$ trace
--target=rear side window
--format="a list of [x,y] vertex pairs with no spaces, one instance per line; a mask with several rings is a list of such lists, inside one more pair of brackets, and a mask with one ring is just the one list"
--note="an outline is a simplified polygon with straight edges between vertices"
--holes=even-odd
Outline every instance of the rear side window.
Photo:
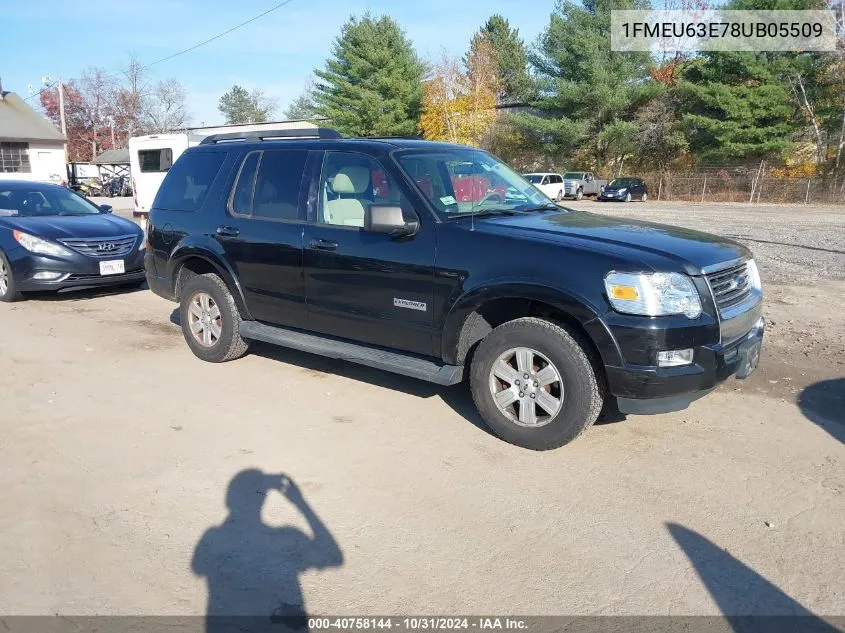
[[171,167],[173,162],[172,153],[172,149],[168,148],[148,150],[139,150],[138,153],[140,170],[142,173],[161,172],[167,172]]
[[243,162],[239,172],[237,181],[232,194],[231,209],[234,213],[242,215],[248,215],[251,213],[255,178],[259,161],[261,156],[261,152],[250,152]]
[[200,152],[186,154],[170,169],[157,194],[154,203],[155,208],[178,210],[194,212],[200,209],[210,188],[222,165],[226,154],[222,152]]
[[273,151],[252,152],[245,158],[232,194],[231,203],[231,210],[235,213],[259,219],[282,220],[300,220],[300,209],[299,204],[301,185],[308,154],[308,150],[271,150]]

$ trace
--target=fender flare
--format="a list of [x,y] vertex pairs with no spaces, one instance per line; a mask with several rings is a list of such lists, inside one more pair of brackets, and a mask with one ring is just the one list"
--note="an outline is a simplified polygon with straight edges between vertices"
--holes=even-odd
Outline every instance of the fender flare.
[[451,364],[462,364],[466,349],[461,349],[461,337],[468,318],[481,306],[486,302],[498,299],[518,299],[542,302],[568,315],[580,325],[598,351],[605,366],[620,366],[622,355],[614,338],[604,322],[598,309],[585,299],[574,294],[559,289],[528,281],[501,281],[480,286],[467,292],[454,302],[444,321],[441,340],[441,354],[444,361]]
[[207,240],[184,240],[174,248],[168,261],[167,276],[176,294],[177,276],[185,262],[190,259],[200,259],[208,263],[217,272],[229,289],[242,316],[247,320],[252,320],[252,316],[247,307],[242,287],[235,272],[226,260],[222,247],[215,240],[209,244]]

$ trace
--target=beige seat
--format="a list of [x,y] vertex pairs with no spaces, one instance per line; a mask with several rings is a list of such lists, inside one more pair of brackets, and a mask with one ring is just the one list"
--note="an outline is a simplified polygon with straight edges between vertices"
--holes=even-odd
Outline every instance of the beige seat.
[[279,201],[279,193],[275,185],[269,181],[265,181],[256,195],[253,207],[253,214],[257,216],[275,219],[284,219],[289,220],[296,219],[298,215],[298,210],[295,205],[285,202]]
[[364,227],[365,209],[373,203],[361,195],[368,189],[370,182],[370,171],[367,167],[359,166],[346,166],[338,171],[332,182],[332,189],[339,197],[332,200],[324,200],[324,219],[326,223],[336,225]]

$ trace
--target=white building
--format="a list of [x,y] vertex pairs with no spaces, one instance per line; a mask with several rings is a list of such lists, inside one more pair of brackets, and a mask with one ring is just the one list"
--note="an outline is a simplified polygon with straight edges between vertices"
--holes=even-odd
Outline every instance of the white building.
[[17,95],[10,92],[3,92],[0,87],[0,179],[21,179],[58,182],[67,178],[65,147],[66,139],[50,122],[42,117]]

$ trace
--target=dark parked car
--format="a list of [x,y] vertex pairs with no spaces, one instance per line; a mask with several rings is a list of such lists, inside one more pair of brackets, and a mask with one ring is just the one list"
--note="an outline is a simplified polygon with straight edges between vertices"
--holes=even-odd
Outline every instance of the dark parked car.
[[735,242],[695,231],[562,209],[495,157],[474,148],[408,139],[344,139],[330,129],[213,136],[185,152],[169,171],[155,199],[148,226],[147,278],[153,292],[180,303],[184,338],[196,357],[215,363],[239,358],[253,339],[343,359],[448,386],[469,377],[474,403],[491,429],[506,441],[535,450],[565,445],[595,421],[606,400],[633,414],[680,410],[730,376],[745,377],[756,368],[763,335],[762,292],[757,268],[749,250]]
[[143,265],[144,236],[139,226],[129,220],[112,215],[110,205],[99,207],[80,195],[64,187],[33,182],[0,180],[0,301],[14,301],[24,292],[112,285],[141,285],[145,280]]
[[598,199],[602,201],[620,201],[629,202],[633,200],[640,200],[644,202],[647,200],[647,185],[643,179],[635,177],[622,177],[613,180],[603,188]]

